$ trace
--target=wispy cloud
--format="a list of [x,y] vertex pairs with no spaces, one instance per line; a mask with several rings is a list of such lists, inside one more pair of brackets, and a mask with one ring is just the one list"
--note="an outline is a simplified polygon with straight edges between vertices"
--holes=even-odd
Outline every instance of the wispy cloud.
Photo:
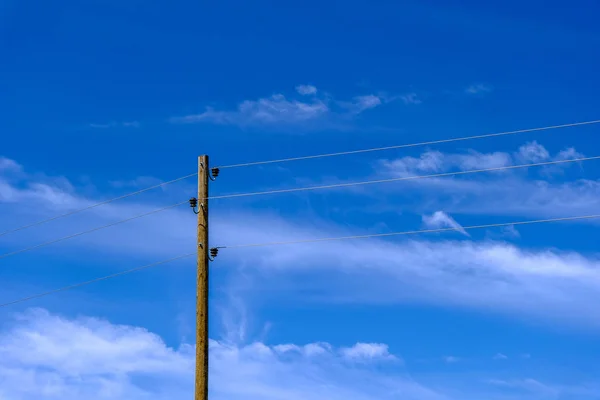
[[307,101],[293,100],[288,100],[283,94],[275,94],[268,98],[264,98],[257,100],[247,100],[241,103],[235,111],[219,111],[212,108],[208,108],[202,113],[173,119],[172,122],[185,123],[211,122],[218,124],[247,126],[258,125],[294,124],[312,121],[322,118],[330,113],[331,111],[326,101],[317,99]]
[[366,95],[364,96],[360,96],[354,97],[352,101],[348,102],[339,102],[340,105],[348,110],[352,113],[358,114],[366,110],[374,108],[379,106],[382,104],[382,100],[379,96],[373,95]]
[[554,383],[546,383],[536,379],[530,378],[523,378],[519,379],[493,379],[487,380],[487,384],[503,389],[507,389],[514,393],[516,392],[519,397],[514,398],[554,399],[563,398],[594,399],[600,397],[600,388],[596,385],[583,384],[577,385],[573,384],[569,385]]
[[23,169],[22,165],[11,159],[3,157],[0,157],[0,172],[4,173],[8,173],[21,172]]
[[315,86],[309,85],[298,85],[297,87],[296,85],[296,90],[299,94],[304,95],[313,95],[317,93],[317,89]]
[[422,103],[422,101],[418,96],[416,93],[406,93],[408,94],[401,95],[400,98],[405,104],[412,104],[417,105]]
[[[293,125],[297,127],[318,123],[322,126],[334,126],[338,123],[350,120],[357,115],[399,98],[375,94],[368,94],[355,96],[347,100],[334,99],[331,95],[321,92],[313,85],[297,85],[296,92],[302,97],[298,98],[289,97],[281,93],[255,100],[246,100],[242,102],[233,110],[220,110],[210,107],[201,113],[172,118],[170,122],[179,123],[198,123],[202,122],[226,125],[235,125],[243,127],[254,126],[278,126]],[[408,103],[416,103],[417,99],[415,94],[410,94],[403,100]]]
[[142,125],[137,121],[133,121],[117,122],[112,121],[114,122],[104,123],[90,123],[89,126],[91,128],[97,129],[122,128],[138,128]]
[[438,211],[430,215],[425,215],[421,217],[426,228],[430,229],[447,228],[451,228],[456,230],[466,236],[471,236],[463,229],[464,228],[451,217],[442,211]]
[[480,83],[476,83],[468,86],[465,90],[466,93],[471,95],[475,95],[488,93],[492,91],[493,87],[487,84]]
[[[303,291],[303,282],[310,282],[316,296],[323,301],[368,302],[419,302],[504,313],[516,318],[525,317],[561,321],[600,327],[600,313],[594,313],[585,305],[600,300],[600,261],[593,256],[547,249],[530,250],[499,241],[435,240],[415,236],[412,240],[379,240],[351,241],[266,247],[260,250],[260,257],[252,249],[223,251],[219,259],[232,265],[249,257],[255,257],[253,268],[246,271],[252,279],[254,273],[267,270],[272,281],[264,279],[258,284],[247,285],[239,295],[250,292],[262,296],[261,288],[269,286],[269,292],[281,290],[291,297]],[[65,242],[64,246],[73,245],[94,252],[143,255],[165,257],[188,252],[194,248],[193,237],[188,234],[194,223],[184,209],[166,212],[91,235],[82,236],[76,243]],[[240,243],[281,241],[360,234],[330,223],[315,220],[309,225],[299,221],[287,221],[275,216],[233,210],[228,214],[220,215],[213,231],[216,244],[228,245]],[[0,187],[0,200],[18,215],[26,210],[24,205],[34,201],[45,206],[35,210],[53,215],[58,211],[91,204],[96,201],[48,184],[42,187],[36,184],[15,186],[3,181]],[[84,216],[78,221],[64,220],[64,229],[71,232],[81,230],[81,226],[96,226],[153,209],[152,203],[126,203],[108,205]],[[37,229],[27,233],[28,244],[57,236],[57,230]],[[325,274],[343,274],[344,279],[333,285],[323,283],[319,276]],[[22,238],[7,236],[3,245],[18,244]],[[279,280],[293,279],[296,284],[290,288]],[[370,269],[367,276],[363,274],[365,265]],[[261,229],[267,223],[270,230]],[[302,276],[308,280],[292,278]]]
[[456,363],[460,361],[460,358],[453,356],[445,356],[444,358],[443,356],[443,361],[449,364],[451,364]]
[[380,164],[388,173],[401,176],[428,173],[434,173],[445,172],[453,170],[463,170],[482,169],[502,167],[513,165],[513,160],[511,154],[503,152],[481,153],[474,151],[470,151],[466,153],[443,153],[439,151],[426,151],[418,157],[408,156],[393,160],[382,160]]

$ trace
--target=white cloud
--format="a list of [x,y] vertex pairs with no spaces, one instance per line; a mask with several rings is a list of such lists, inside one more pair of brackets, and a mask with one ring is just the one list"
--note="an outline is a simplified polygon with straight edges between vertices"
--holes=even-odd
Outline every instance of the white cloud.
[[438,151],[426,151],[417,158],[408,156],[393,160],[382,160],[381,164],[386,172],[393,175],[397,175],[401,176],[410,175],[417,173],[436,173],[441,171],[446,168],[445,161],[445,155]]
[[[498,168],[514,165],[516,160],[522,163],[532,163],[546,161],[551,158],[545,147],[534,141],[523,145],[513,154],[506,152],[498,152],[482,153],[472,150],[461,153],[445,153],[434,150],[427,150],[418,157],[407,156],[392,160],[381,160],[380,163],[388,173],[402,175],[431,172],[442,172],[454,170],[468,170]],[[568,148],[558,153],[554,159],[560,159],[575,158],[570,156],[581,155],[572,148]]]
[[406,93],[408,94],[401,95],[400,98],[405,104],[413,104],[418,105],[416,104],[420,104],[423,102],[417,97],[419,96],[415,93]]
[[520,232],[516,229],[514,225],[512,225],[501,228],[499,232],[494,234],[498,237],[502,237],[511,239],[515,239],[520,237]]
[[[166,346],[162,339],[142,328],[122,325],[113,325],[107,321],[89,317],[69,319],[38,309],[18,315],[9,328],[5,323],[0,333],[0,398],[15,400],[45,399],[78,400],[84,398],[92,400],[109,399],[119,400],[156,399],[182,400],[193,396],[194,346],[182,345],[177,349]],[[351,398],[361,400],[394,399],[400,391],[405,399],[443,399],[440,395],[419,385],[406,376],[402,369],[390,372],[380,372],[368,365],[350,365],[333,347],[316,344],[323,351],[311,354],[280,352],[281,346],[271,346],[261,343],[237,346],[210,340],[210,396],[216,400],[270,400],[297,399],[334,400]]]
[[452,218],[442,211],[438,211],[430,215],[426,215],[422,216],[423,223],[425,224],[426,228],[430,229],[447,228],[451,228],[456,230],[466,236],[470,236],[463,228],[463,227]]
[[364,96],[358,96],[354,98],[353,108],[355,112],[359,113],[364,111],[368,109],[374,108],[382,104],[381,100],[378,96],[372,95],[366,95]]
[[521,146],[516,154],[517,159],[524,163],[536,163],[546,161],[550,159],[550,155],[548,151],[541,145],[535,141],[529,142]]
[[[150,395],[157,399],[180,398],[191,390],[192,385],[188,384],[194,365],[194,350],[192,346],[183,346],[179,349],[171,349],[165,346],[160,338],[140,328],[113,325],[105,321],[91,318],[68,320],[51,314],[43,310],[33,310],[24,314],[19,315],[13,327],[0,333],[0,398],[23,400],[38,398],[71,400],[83,398],[96,399],[143,399]],[[139,384],[133,382],[137,376]]]
[[[515,318],[523,317],[557,321],[565,321],[600,327],[600,314],[589,310],[587,303],[600,300],[600,262],[595,256],[547,249],[529,250],[502,242],[486,241],[431,241],[425,236],[415,236],[409,241],[400,239],[352,241],[261,248],[258,254],[253,249],[223,250],[218,261],[230,266],[249,258],[257,259],[247,271],[251,275],[268,269],[270,278],[246,289],[262,295],[260,288],[269,287],[268,293],[283,291],[292,296],[303,290],[303,284],[317,285],[314,293],[321,301],[372,302],[401,303],[406,302],[431,303],[508,314]],[[61,245],[87,249],[92,254],[132,254],[138,258],[152,256],[150,261],[190,252],[194,247],[194,238],[189,233],[194,224],[187,209],[170,211],[81,237],[74,241],[66,241]],[[341,236],[362,233],[315,220],[309,225],[282,220],[277,216],[252,213],[236,213],[218,214],[213,230],[215,246],[249,242],[265,242]],[[0,190],[8,190],[12,196],[2,198],[5,203],[17,199],[25,200],[6,205],[14,217],[30,209],[22,204],[34,201],[48,208],[35,208],[36,213],[46,212],[44,216],[96,202],[50,185],[44,190],[16,187],[6,184]],[[81,220],[64,219],[60,229],[52,227],[27,231],[27,244],[41,242],[61,235],[82,230],[80,225],[95,226],[153,209],[151,205],[125,202],[107,205],[81,216]],[[512,206],[499,194],[514,191],[512,186],[505,184],[491,195],[506,208]],[[318,278],[324,273],[342,274],[344,279],[330,286]],[[3,245],[23,246],[21,237],[5,236]],[[63,253],[65,247],[58,245],[45,248],[55,253]],[[280,279],[295,281],[293,288],[281,283]],[[568,205],[572,207],[577,200],[575,195]],[[17,226],[20,220],[14,219],[10,225]],[[594,208],[598,196],[592,196]],[[267,223],[270,230],[261,229]],[[562,201],[561,196],[553,196]]]
[[[553,179],[559,177],[564,177],[566,172],[573,164],[479,173],[457,177],[418,179],[395,185],[378,185],[369,193],[380,198],[383,192],[391,210],[401,206],[423,212],[418,203],[405,204],[407,186],[413,198],[422,197],[420,204],[426,203],[429,211],[432,207],[442,209],[446,212],[466,214],[538,217],[551,217],[575,215],[593,214],[597,212],[596,199],[600,192],[600,180],[579,179],[568,181]],[[519,164],[544,159],[549,160],[565,158],[569,155],[579,154],[574,148],[567,149],[552,155],[542,146],[534,141],[523,146],[514,153],[505,152],[483,153],[472,151],[460,153],[444,153],[437,151],[426,151],[416,158],[408,156],[390,160],[384,159],[374,165],[380,177],[398,177],[501,167],[515,165],[514,160],[519,158]],[[582,169],[571,169],[572,174],[583,173]],[[377,210],[385,209],[380,203]]]
[[298,85],[297,87],[296,85],[296,90],[299,94],[304,95],[312,95],[317,93],[317,89],[315,86],[309,85]]
[[487,153],[481,153],[474,151],[470,151],[466,153],[443,153],[439,151],[425,151],[418,157],[407,156],[393,160],[382,160],[381,164],[387,173],[401,176],[428,173],[437,173],[455,170],[467,170],[495,168],[509,166],[513,164],[512,158],[510,154],[501,152]]
[[465,89],[465,92],[472,95],[482,94],[491,92],[494,89],[490,86],[485,84],[479,83],[477,84],[473,84],[469,86]]
[[298,85],[295,90],[302,96],[310,96],[310,99],[288,99],[284,94],[275,94],[269,97],[256,100],[248,100],[241,102],[235,110],[219,110],[209,107],[202,113],[170,119],[176,123],[188,123],[209,122],[217,124],[245,126],[270,126],[293,125],[297,126],[318,122],[327,126],[333,126],[358,114],[383,104],[382,98],[373,94],[357,96],[348,101],[335,101],[328,95],[317,96],[317,88],[309,85]]
[[11,159],[3,157],[0,156],[0,171],[5,172],[3,173],[10,172],[19,172],[23,170],[22,166],[15,161]]
[[305,102],[296,100],[288,100],[283,94],[275,94],[268,98],[263,98],[255,101],[247,100],[241,103],[236,111],[217,111],[211,108],[202,113],[174,119],[174,122],[189,123],[193,123],[206,121],[221,124],[245,125],[267,124],[298,123],[314,120],[322,117],[330,112],[328,105],[323,100],[314,100],[309,102]]
[[349,348],[342,348],[341,353],[343,357],[350,360],[359,361],[388,360],[394,360],[397,358],[390,353],[387,345],[378,343],[359,343]]
[[[304,283],[310,286],[312,295],[320,301],[374,303],[423,303],[482,310],[509,315],[513,318],[525,318],[583,325],[600,328],[600,312],[592,313],[586,305],[593,301],[600,301],[600,260],[592,256],[586,257],[574,252],[562,252],[555,250],[526,250],[508,243],[489,241],[432,241],[416,239],[407,241],[382,241],[376,240],[329,242],[325,244],[312,244],[261,248],[260,254],[246,251],[239,255],[240,259],[251,257],[256,260],[253,268],[268,271],[273,281],[268,282],[263,279],[262,284],[293,297],[302,293]],[[327,231],[321,227],[313,231],[271,220],[269,233],[250,228],[237,230],[241,242],[251,236],[254,242],[300,240],[305,238],[344,236],[347,232]],[[334,285],[320,284],[318,275],[336,273],[345,278]],[[228,243],[236,243],[235,238],[230,236]],[[312,300],[304,295],[299,301]],[[247,220],[247,227],[255,225]],[[291,280],[295,285],[284,284]],[[236,260],[238,255],[230,254]]]
[[497,353],[493,358],[495,360],[505,360],[509,358],[505,355],[501,353]]
[[571,147],[565,149],[560,151],[554,158],[554,159],[559,160],[565,160],[581,158],[585,157],[583,153],[578,152],[575,148]]

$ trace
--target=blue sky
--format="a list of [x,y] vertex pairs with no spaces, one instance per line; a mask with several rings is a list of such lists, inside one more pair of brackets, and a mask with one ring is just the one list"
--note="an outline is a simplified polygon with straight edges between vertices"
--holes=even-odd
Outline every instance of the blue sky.
[[[0,108],[0,232],[195,172],[198,155],[209,153],[213,166],[393,145],[594,120],[598,119],[598,5],[591,1],[558,2],[392,1],[315,2],[223,1],[204,4],[182,1],[155,3],[107,0],[50,2],[5,0],[0,3]],[[403,237],[223,250],[211,267],[211,399],[537,399],[583,400],[600,398],[600,314],[594,305],[600,301],[600,260],[597,253],[597,221],[581,221]],[[192,394],[195,303],[195,263],[193,257],[134,274],[0,309],[0,400],[59,399],[184,399]],[[596,214],[600,188],[598,160],[584,163],[297,193],[212,200],[212,245],[279,241]],[[570,128],[348,156],[222,170],[210,193],[217,195],[506,166],[600,155],[597,124]],[[0,303],[195,251],[195,215],[184,206],[0,260]],[[183,201],[196,193],[193,178],[66,218],[0,237],[2,254]]]

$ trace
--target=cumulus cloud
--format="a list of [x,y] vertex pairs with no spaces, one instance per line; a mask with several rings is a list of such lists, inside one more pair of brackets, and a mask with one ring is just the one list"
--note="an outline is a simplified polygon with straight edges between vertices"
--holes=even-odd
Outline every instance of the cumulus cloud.
[[[71,319],[52,314],[45,310],[35,309],[19,315],[8,327],[5,323],[0,333],[0,397],[13,400],[46,399],[77,400],[84,398],[92,400],[101,399],[129,400],[146,399],[186,399],[193,395],[193,374],[195,362],[195,346],[183,344],[177,348],[168,347],[160,337],[142,328],[124,325],[115,325],[105,320],[87,317]],[[411,380],[401,368],[393,371],[380,372],[371,365],[350,365],[342,354],[331,345],[315,344],[321,351],[289,354],[280,347],[257,343],[239,346],[211,340],[210,345],[210,397],[217,400],[265,400],[302,399],[331,400],[352,398],[362,400],[394,399],[399,391],[408,399],[442,399],[443,397]],[[383,352],[377,350],[375,355],[384,356]]]
[[550,155],[546,148],[535,141],[524,144],[520,147],[516,154],[516,158],[520,161],[524,163],[534,163],[546,161],[550,158]]
[[346,359],[358,361],[389,360],[394,360],[397,358],[390,353],[387,345],[378,343],[359,343],[349,348],[342,348],[341,353]]
[[565,149],[560,151],[555,157],[556,160],[564,160],[581,158],[585,157],[583,153],[578,152],[575,148],[571,147]]
[[[447,212],[486,215],[505,215],[535,217],[552,217],[582,214],[595,214],[597,210],[595,199],[600,191],[600,181],[591,179],[559,180],[568,170],[572,175],[584,173],[582,169],[573,169],[573,162],[567,164],[508,170],[501,170],[464,175],[459,177],[433,178],[409,180],[397,185],[378,185],[369,193],[380,198],[383,192],[392,209],[399,206],[419,208],[419,203],[405,205],[406,188],[410,187],[411,198],[423,198],[428,206],[443,209]],[[573,148],[568,148],[552,155],[545,147],[535,142],[528,142],[514,152],[500,152],[482,153],[471,150],[464,152],[450,153],[428,150],[417,156],[407,156],[395,159],[383,159],[374,164],[378,175],[385,177],[401,177],[514,166],[523,163],[567,159],[580,154]]]
[[521,146],[514,152],[495,152],[483,153],[473,150],[458,153],[446,153],[434,150],[426,150],[417,157],[407,156],[390,160],[386,159],[380,160],[379,165],[384,167],[386,172],[398,175],[407,175],[421,173],[431,173],[458,170],[462,171],[469,170],[498,168],[511,166],[517,163],[525,164],[556,160],[566,160],[584,156],[572,147],[562,150],[553,156],[544,146],[533,140]]

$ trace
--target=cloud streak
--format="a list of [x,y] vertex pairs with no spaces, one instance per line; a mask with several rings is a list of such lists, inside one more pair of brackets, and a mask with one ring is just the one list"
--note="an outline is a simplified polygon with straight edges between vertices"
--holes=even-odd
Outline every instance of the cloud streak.
[[289,98],[281,93],[274,94],[269,97],[243,101],[234,110],[220,110],[210,107],[201,113],[172,118],[171,123],[210,123],[222,125],[233,125],[241,127],[282,127],[286,126],[305,127],[326,127],[331,128],[343,126],[358,115],[401,97],[406,104],[417,104],[421,102],[414,93],[399,97],[391,97],[375,94],[370,94],[355,96],[348,100],[336,100],[330,95],[319,91],[314,85],[297,85],[296,91],[300,98]]
[[[500,241],[449,240],[424,236],[383,240],[362,240],[266,247],[259,249],[237,249],[223,250],[218,259],[235,274],[237,266],[247,264],[246,259],[256,260],[245,271],[251,281],[240,295],[266,296],[284,293],[297,300],[357,303],[414,303],[442,305],[466,309],[483,309],[517,318],[534,318],[550,321],[559,321],[600,328],[600,314],[589,310],[587,303],[600,300],[600,262],[596,257],[549,249],[531,250]],[[170,211],[79,238],[45,250],[62,252],[65,247],[74,246],[94,252],[165,258],[193,251],[194,245],[193,231],[194,221],[184,209]],[[218,216],[213,227],[215,245],[231,245],[250,242],[271,242],[342,236],[362,233],[316,219],[310,222],[286,220],[274,215],[232,210]],[[50,185],[46,191],[15,187],[3,181],[4,192],[9,192],[11,196],[1,196],[2,201],[10,203],[15,216],[23,212],[21,202],[13,202],[17,198],[66,209],[94,202]],[[61,229],[79,231],[82,225],[98,225],[153,209],[152,204],[126,202],[102,207],[76,221],[66,220]],[[63,232],[52,228],[28,233],[28,242],[53,238]],[[427,224],[457,224],[446,213],[436,213],[424,219]],[[23,239],[8,236],[5,243],[20,247]],[[313,296],[298,296],[309,287]],[[259,275],[266,272],[268,279],[253,280]],[[324,274],[345,279],[321,279]],[[54,208],[46,211],[54,215]]]

